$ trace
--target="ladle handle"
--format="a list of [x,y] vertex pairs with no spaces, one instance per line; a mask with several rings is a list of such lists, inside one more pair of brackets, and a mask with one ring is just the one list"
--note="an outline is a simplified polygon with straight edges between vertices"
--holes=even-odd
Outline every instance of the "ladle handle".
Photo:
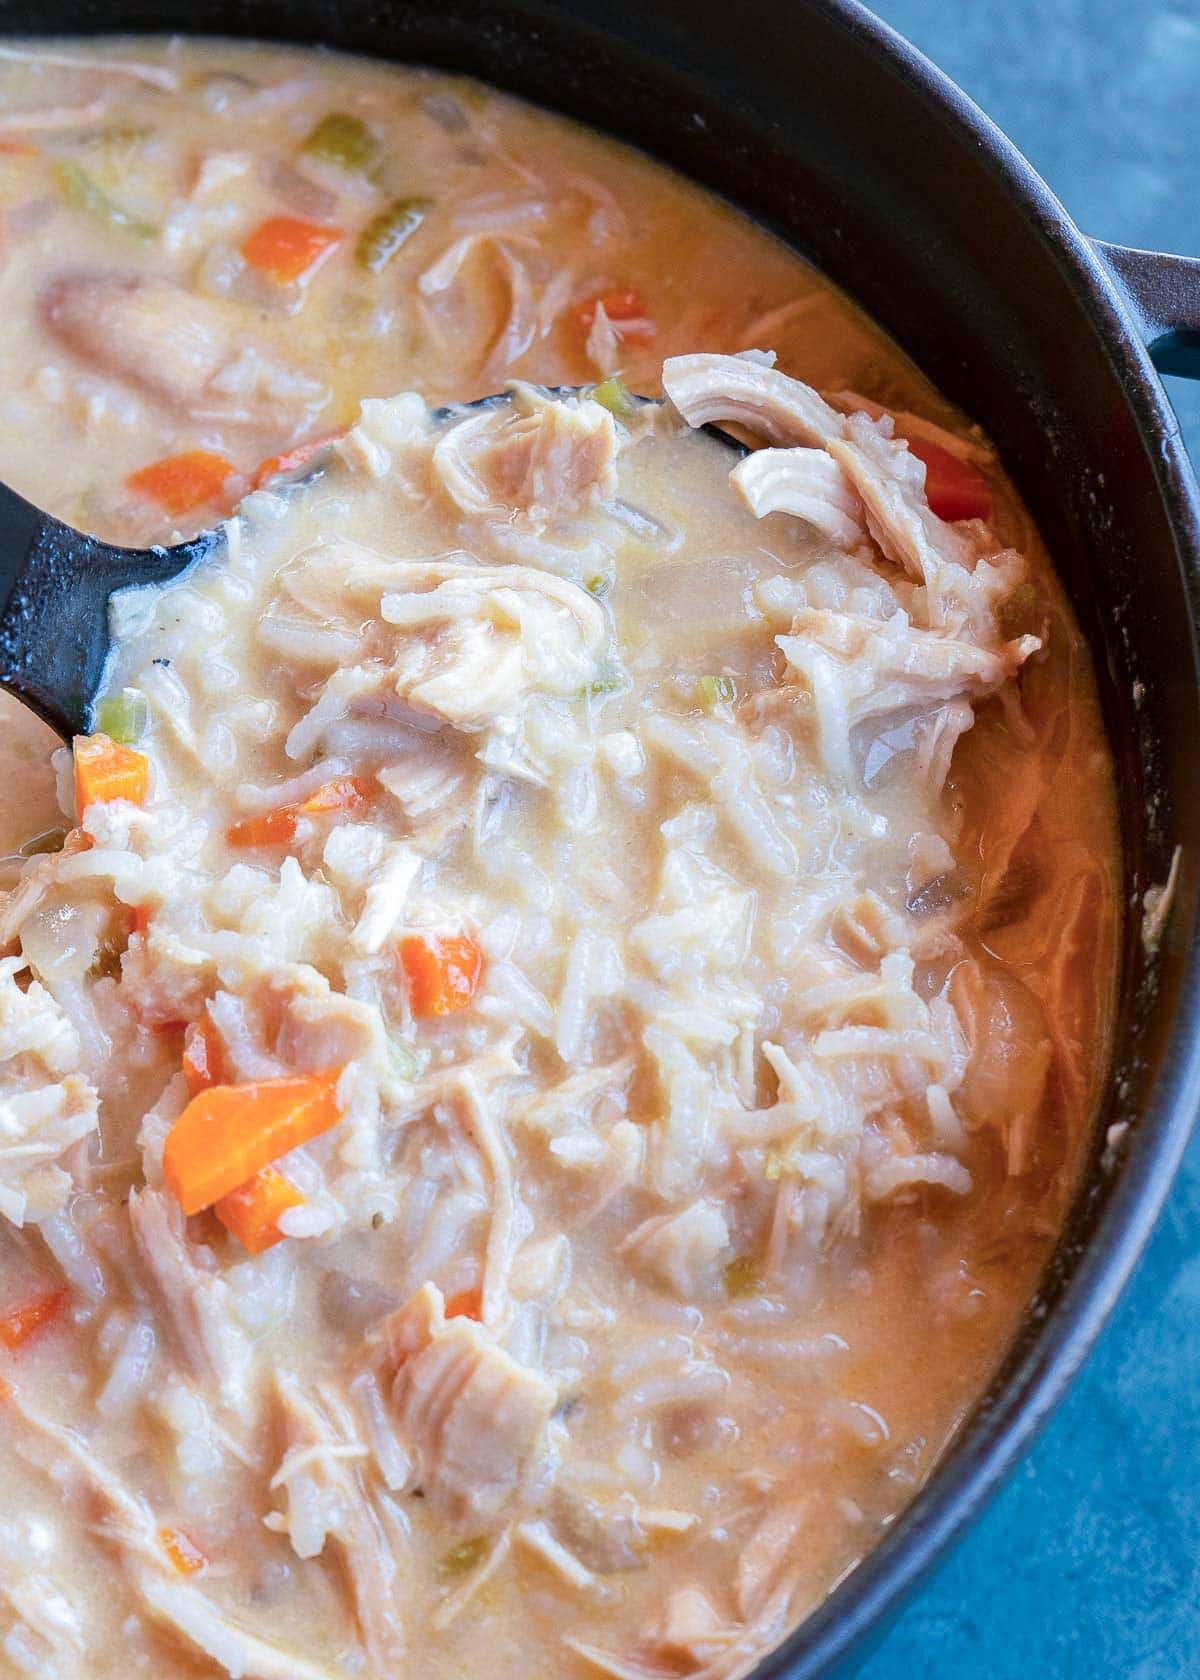
[[62,735],[87,728],[88,702],[97,682],[106,649],[104,608],[98,597],[100,578],[87,568],[89,542],[0,483],[0,685],[27,704]]
[[1092,240],[1094,249],[1113,275],[1131,307],[1141,335],[1159,372],[1200,379],[1200,259],[1132,248]]
[[55,520],[0,483],[0,686],[28,705],[65,738],[90,728],[92,699],[98,690],[109,649],[108,606],[112,591],[129,585],[166,582],[208,552],[219,537],[211,531],[177,547],[140,550],[114,547]]

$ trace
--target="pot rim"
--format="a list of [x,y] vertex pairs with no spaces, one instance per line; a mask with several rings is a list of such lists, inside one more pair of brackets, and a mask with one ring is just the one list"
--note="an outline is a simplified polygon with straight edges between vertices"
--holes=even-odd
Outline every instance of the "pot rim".
[[[1135,1141],[1099,1221],[1046,1316],[1044,1327],[997,1394],[978,1403],[917,1494],[886,1533],[779,1646],[759,1660],[752,1680],[816,1680],[867,1639],[920,1583],[994,1494],[1048,1421],[1085,1359],[1133,1273],[1169,1192],[1200,1109],[1200,1033],[1184,1024],[1200,1009],[1200,929],[1193,914],[1173,1027],[1151,1101],[1137,1121]],[[901,72],[929,106],[976,141],[981,160],[1024,214],[1032,235],[1050,247],[1064,278],[1083,304],[1128,400],[1175,538],[1176,561],[1191,608],[1192,687],[1200,683],[1197,609],[1200,604],[1200,489],[1177,420],[1137,326],[1135,313],[1115,273],[1032,164],[960,86],[895,29],[855,0],[807,0],[829,15],[869,53]]]

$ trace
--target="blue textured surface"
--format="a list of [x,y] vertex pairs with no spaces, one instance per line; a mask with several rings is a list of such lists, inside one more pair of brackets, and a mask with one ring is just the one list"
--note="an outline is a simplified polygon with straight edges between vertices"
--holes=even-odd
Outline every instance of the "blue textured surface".
[[[1200,1675],[1200,1141],[1196,1140],[1138,1275],[1083,1373],[1032,1455],[906,1613],[863,1671],[863,1680],[1192,1680]],[[876,0],[876,10],[956,79],[1031,158],[1087,233],[1115,241],[1200,255],[1200,0]],[[1200,386],[1169,385],[1195,461],[1200,459]]]

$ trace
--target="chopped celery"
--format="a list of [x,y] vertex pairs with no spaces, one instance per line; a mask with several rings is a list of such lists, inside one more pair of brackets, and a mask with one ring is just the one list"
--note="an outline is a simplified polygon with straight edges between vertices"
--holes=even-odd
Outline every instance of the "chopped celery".
[[57,183],[64,198],[71,207],[85,211],[139,241],[148,242],[156,238],[156,229],[147,222],[133,215],[107,195],[80,164],[71,159],[59,159],[55,169]]
[[390,1041],[388,1047],[392,1072],[397,1078],[408,1081],[415,1078],[418,1071],[418,1064],[414,1055],[404,1046]]
[[179,191],[182,160],[175,142],[147,127],[113,127],[86,139],[75,157],[91,185],[130,225],[143,227],[151,236],[163,223]]
[[374,160],[378,149],[376,140],[367,127],[359,118],[348,113],[335,111],[321,118],[303,142],[302,149],[305,153],[333,163],[350,172],[365,172]]
[[770,1181],[778,1181],[787,1169],[787,1159],[786,1152],[777,1145],[769,1145],[766,1151],[764,1162],[764,1177]]
[[591,681],[580,690],[580,697],[595,696],[601,696],[617,692],[625,687],[625,680],[619,673],[607,673]]
[[591,393],[593,398],[617,418],[628,418],[636,413],[637,405],[634,398],[622,381],[613,375],[597,385]]
[[52,827],[28,839],[18,849],[18,855],[23,858],[39,855],[56,853],[62,850],[66,837],[66,830],[61,827]]
[[727,1295],[735,1299],[748,1297],[762,1292],[764,1287],[758,1264],[752,1256],[742,1255],[729,1262],[724,1271],[724,1282]]
[[476,1569],[483,1560],[488,1550],[486,1536],[477,1536],[458,1543],[443,1555],[437,1565],[438,1574],[443,1581],[452,1581]]
[[415,196],[397,200],[369,222],[359,235],[356,247],[356,259],[360,267],[377,274],[385,267],[420,226],[432,202],[429,198]]
[[697,685],[697,692],[700,703],[708,709],[723,703],[732,702],[736,697],[736,686],[732,678],[723,675],[707,674],[699,678]]
[[123,745],[132,745],[142,739],[149,725],[149,707],[145,696],[138,690],[126,687],[120,694],[107,697],[99,702],[95,709],[95,727],[98,732]]

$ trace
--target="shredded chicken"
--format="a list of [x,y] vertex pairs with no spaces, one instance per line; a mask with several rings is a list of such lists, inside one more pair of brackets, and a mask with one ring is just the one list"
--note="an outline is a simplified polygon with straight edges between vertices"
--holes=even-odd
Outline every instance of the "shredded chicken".
[[[84,273],[64,276],[47,287],[42,304],[45,323],[53,335],[83,360],[147,392],[170,408],[188,411],[193,418],[252,424],[269,420],[278,427],[288,403],[285,382],[259,378],[250,383],[232,376],[245,337],[240,311],[160,279]],[[291,401],[293,424],[306,405],[294,395]]]
[[481,567],[448,561],[385,560],[330,546],[307,559],[302,575],[289,583],[292,590],[305,589],[313,574],[322,587],[327,574],[340,578],[350,599],[370,602],[380,624],[376,637],[385,668],[343,672],[331,678],[310,714],[293,730],[288,749],[299,757],[336,717],[391,696],[427,719],[476,732],[499,720],[514,722],[532,692],[577,696],[598,673],[608,634],[603,608],[578,586],[529,567]]
[[669,358],[662,366],[663,391],[692,427],[724,421],[740,422],[776,445],[805,444],[822,450],[844,435],[845,419],[809,387],[762,363],[737,357],[701,353]]
[[278,1521],[267,1517],[268,1525],[286,1532],[299,1558],[319,1557],[332,1540],[370,1661],[381,1669],[402,1658],[404,1638],[393,1589],[398,1569],[382,1525],[362,1485],[361,1466],[369,1450],[353,1436],[343,1405],[337,1427],[330,1414],[335,1402],[327,1395],[325,1408],[306,1396],[294,1374],[281,1372],[276,1379],[276,1395],[287,1449],[270,1484],[283,1495],[286,1509]]
[[154,1301],[161,1320],[190,1371],[236,1413],[244,1412],[249,1402],[250,1344],[233,1313],[228,1286],[205,1251],[190,1241],[178,1205],[163,1190],[143,1189],[129,1195],[128,1218],[147,1289]]
[[[0,958],[0,1212],[18,1228],[28,1219],[38,1222],[63,1207],[72,1179],[60,1163],[71,1147],[94,1132],[97,1125],[97,1091],[79,1072],[81,1050],[77,1032],[49,992],[30,976],[21,958]],[[27,980],[23,990],[18,978]]]
[[557,1399],[554,1386],[538,1373],[520,1366],[496,1344],[484,1328],[462,1317],[446,1321],[442,1294],[429,1283],[381,1327],[377,1337],[377,1357],[398,1422],[416,1457],[415,1481],[436,1506],[458,1522],[493,1519],[514,1496],[547,1447],[546,1428]]
[[746,457],[730,474],[730,481],[756,518],[781,511],[803,519],[837,547],[853,548],[866,541],[862,505],[847,484],[844,473],[831,456],[819,449],[762,449]]
[[1038,644],[1030,637],[1009,645],[1002,653],[993,653],[952,635],[915,627],[901,612],[885,623],[858,616],[809,609],[796,614],[790,635],[775,638],[789,665],[811,693],[815,705],[821,754],[830,769],[848,783],[854,779],[850,732],[863,720],[910,706],[927,708],[958,698],[978,699],[997,689]]
[[466,514],[508,518],[515,512],[537,519],[584,506],[590,501],[611,495],[615,488],[616,435],[612,415],[591,399],[550,400],[531,390],[522,394],[522,412],[515,416],[486,410],[464,419],[446,431],[433,449],[433,473],[455,505]]

